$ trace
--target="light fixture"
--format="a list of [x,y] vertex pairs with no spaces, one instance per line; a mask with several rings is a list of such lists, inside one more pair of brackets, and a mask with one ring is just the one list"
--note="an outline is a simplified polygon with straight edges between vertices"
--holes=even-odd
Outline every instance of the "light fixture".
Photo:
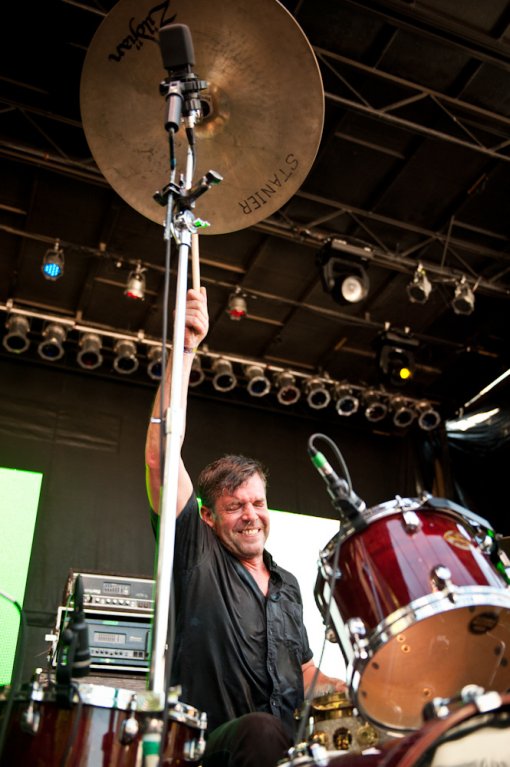
[[202,364],[200,356],[195,355],[193,358],[191,368],[189,380],[189,387],[195,387],[199,385],[203,382],[205,378],[205,374],[202,368]]
[[337,303],[342,304],[348,304],[357,303],[363,300],[368,295],[369,287],[369,281],[368,276],[364,268],[361,264],[351,260],[335,257],[331,257],[323,264],[321,276],[324,289],[328,292]]
[[400,397],[394,397],[391,402],[391,407],[393,414],[393,421],[394,425],[400,428],[406,428],[413,422],[417,414],[411,403]]
[[280,404],[285,405],[291,405],[296,403],[301,397],[301,391],[296,384],[295,376],[289,371],[282,371],[275,376],[275,383],[277,390],[277,399]]
[[128,375],[134,373],[140,365],[136,355],[136,346],[133,341],[125,339],[119,339],[115,344],[113,349],[115,356],[113,363],[114,368],[119,374]]
[[103,358],[101,354],[102,340],[99,334],[91,332],[85,332],[81,334],[79,342],[79,350],[77,356],[77,362],[82,368],[90,370],[98,368],[103,363]]
[[452,307],[455,313],[459,315],[469,315],[474,311],[475,299],[474,292],[469,285],[465,277],[462,277],[460,281],[456,285],[453,299],[452,300]]
[[419,264],[416,269],[412,281],[407,286],[407,292],[411,302],[423,304],[427,301],[432,290],[432,286],[428,278],[425,270],[421,264]]
[[229,315],[231,320],[239,321],[247,316],[247,303],[245,297],[241,294],[240,289],[235,290],[237,291],[229,295],[227,312]]
[[414,353],[419,345],[418,340],[414,338],[408,333],[386,330],[378,338],[377,342],[379,347],[378,362],[381,372],[385,380],[396,386],[401,386],[413,378],[416,366]]
[[339,383],[335,387],[334,391],[335,405],[337,412],[340,416],[350,416],[354,414],[358,411],[360,402],[358,397],[353,392],[352,388],[346,384]]
[[263,367],[255,364],[251,364],[244,367],[244,371],[248,381],[247,389],[250,395],[254,397],[261,397],[266,395],[270,392],[271,384],[269,378],[265,375]]
[[380,393],[373,390],[366,390],[363,396],[364,414],[367,420],[373,423],[378,422],[385,418],[388,412],[388,406]]
[[148,358],[147,373],[151,379],[161,381],[162,371],[162,357],[163,351],[162,346],[151,346],[147,354]]
[[323,380],[318,377],[312,377],[305,382],[305,389],[307,396],[307,404],[313,409],[322,409],[328,406],[331,400],[331,395],[329,391],[326,387]]
[[4,336],[2,341],[3,345],[9,352],[18,353],[22,353],[28,349],[30,342],[28,335],[30,328],[30,324],[28,318],[23,315],[15,314],[11,314],[6,321],[6,326],[7,332]]
[[213,383],[214,388],[218,391],[227,392],[233,389],[237,385],[237,380],[234,374],[232,363],[228,360],[224,358],[218,358],[213,362],[212,369],[214,374]]
[[37,350],[40,357],[49,361],[55,361],[61,358],[64,354],[64,349],[63,344],[67,336],[67,328],[59,323],[49,322],[45,327],[43,331],[43,339],[39,344]]
[[429,401],[419,401],[416,405],[416,410],[418,414],[418,424],[421,429],[425,431],[430,431],[436,428],[441,421],[441,416]]
[[144,300],[146,285],[146,279],[145,275],[146,269],[142,265],[140,261],[138,261],[134,270],[130,272],[124,294],[126,297],[137,300]]
[[41,268],[44,277],[48,280],[54,281],[62,277],[64,272],[64,252],[60,245],[59,239],[56,239],[54,246],[46,251]]

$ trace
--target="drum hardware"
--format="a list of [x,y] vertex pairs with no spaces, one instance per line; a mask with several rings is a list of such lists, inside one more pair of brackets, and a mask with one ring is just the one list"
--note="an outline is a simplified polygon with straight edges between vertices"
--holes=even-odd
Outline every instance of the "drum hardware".
[[477,685],[465,685],[458,695],[448,698],[435,698],[426,705],[423,710],[423,715],[424,721],[429,721],[433,719],[443,719],[447,717],[452,713],[453,709],[470,703],[474,704],[480,713],[486,713],[500,708],[502,704],[502,698],[500,693],[493,691],[486,692],[483,688]]
[[451,602],[455,603],[457,596],[455,589],[456,588],[452,582],[452,574],[448,567],[441,565],[436,565],[431,572],[431,582],[434,589],[445,592]]
[[404,527],[407,532],[412,533],[416,532],[420,527],[420,522],[419,518],[414,511],[410,510],[403,510],[402,516]]
[[139,723],[135,716],[136,708],[136,695],[133,694],[128,708],[129,714],[127,718],[122,723],[119,738],[120,743],[123,745],[129,745],[136,739],[139,733]]
[[23,732],[30,734],[35,734],[39,731],[41,714],[37,701],[41,699],[42,687],[41,683],[42,669],[38,668],[34,673],[28,687],[28,703],[26,709],[21,713],[20,722],[20,727]]
[[364,622],[359,618],[350,618],[347,622],[347,627],[353,646],[356,659],[363,661],[369,659],[369,641],[367,637],[367,631]]

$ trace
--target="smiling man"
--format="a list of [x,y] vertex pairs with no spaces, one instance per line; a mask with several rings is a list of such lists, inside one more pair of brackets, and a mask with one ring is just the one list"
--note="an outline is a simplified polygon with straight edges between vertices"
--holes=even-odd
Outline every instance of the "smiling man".
[[[304,623],[301,595],[296,578],[275,563],[265,546],[271,528],[266,496],[267,473],[259,461],[240,455],[228,455],[214,461],[201,472],[197,487],[202,503],[200,510],[192,482],[181,459],[179,467],[174,562],[174,585],[176,620],[176,635],[170,683],[182,686],[182,701],[208,714],[208,726],[206,752],[202,761],[204,767],[272,767],[286,755],[293,741],[295,725],[294,712],[301,709],[305,693],[317,671],[316,682],[321,691],[346,689],[343,682],[325,676],[315,669]],[[185,412],[189,377],[193,354],[207,333],[208,319],[205,291],[190,290],[187,295],[182,394],[182,407]],[[157,424],[161,397],[168,406],[171,368],[169,364],[167,379],[156,396],[146,444],[147,484],[154,520],[158,512],[161,485],[160,468],[160,437]]]

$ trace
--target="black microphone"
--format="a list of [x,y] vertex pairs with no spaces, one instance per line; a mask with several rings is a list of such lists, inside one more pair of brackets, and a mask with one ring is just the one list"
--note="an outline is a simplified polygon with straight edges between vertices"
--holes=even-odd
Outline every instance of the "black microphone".
[[159,29],[159,40],[163,64],[168,73],[168,78],[161,83],[160,90],[168,102],[168,110],[165,125],[166,130],[176,133],[179,129],[181,116],[189,117],[192,123],[201,113],[201,106],[199,98],[199,91],[207,87],[207,83],[198,80],[193,71],[195,63],[194,51],[190,29],[185,25],[172,23]]
[[366,508],[366,504],[354,492],[347,481],[339,477],[335,472],[323,454],[311,445],[307,449],[312,462],[327,485],[328,492],[333,502],[334,507],[339,511],[346,512],[349,521],[353,522],[356,529],[365,527],[366,523],[361,514]]
[[75,581],[74,596],[74,607],[68,628],[71,630],[76,637],[76,647],[72,661],[72,675],[78,677],[86,676],[89,670],[91,658],[90,652],[88,626],[85,619],[84,606],[84,592],[82,576],[78,574]]

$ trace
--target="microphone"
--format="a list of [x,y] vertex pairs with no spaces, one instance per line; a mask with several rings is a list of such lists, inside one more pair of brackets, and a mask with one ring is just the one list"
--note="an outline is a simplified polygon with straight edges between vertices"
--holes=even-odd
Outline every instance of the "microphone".
[[165,124],[166,130],[175,133],[179,130],[181,115],[188,119],[191,128],[201,114],[201,104],[199,98],[199,91],[207,87],[207,83],[199,80],[193,72],[195,61],[194,51],[190,29],[186,25],[172,23],[160,28],[159,33],[159,41],[163,65],[168,73],[168,78],[161,83],[160,92],[165,95],[168,102],[168,112]]
[[336,473],[323,454],[311,445],[309,445],[308,450],[312,462],[327,485],[328,493],[333,501],[333,505],[338,511],[346,513],[348,518],[354,525],[356,529],[361,529],[367,525],[361,514],[366,508],[366,503],[356,495],[345,479],[341,479]]
[[69,627],[76,637],[76,647],[72,661],[72,675],[78,677],[86,676],[89,670],[91,658],[90,652],[88,626],[85,619],[84,608],[84,592],[82,576],[78,574],[75,581],[74,596],[74,608]]

